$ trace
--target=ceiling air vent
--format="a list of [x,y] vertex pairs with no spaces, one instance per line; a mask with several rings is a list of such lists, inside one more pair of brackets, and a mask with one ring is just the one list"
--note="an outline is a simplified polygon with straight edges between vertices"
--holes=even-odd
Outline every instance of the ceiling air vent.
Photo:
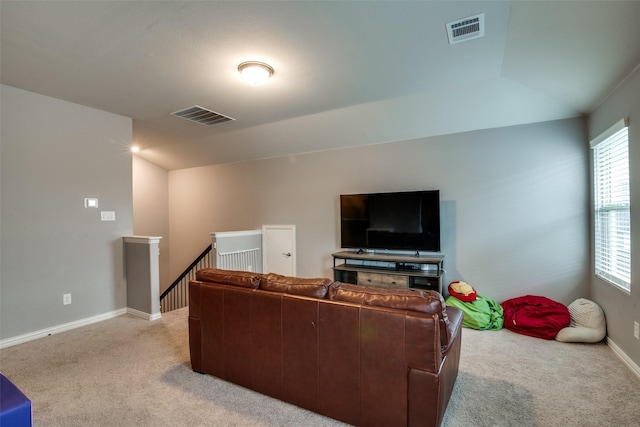
[[195,106],[171,113],[172,115],[183,118],[190,121],[199,123],[204,125],[211,126],[235,120],[235,119],[228,117],[202,107],[195,105]]
[[450,45],[484,36],[484,13],[477,15],[452,22],[446,24],[447,32]]

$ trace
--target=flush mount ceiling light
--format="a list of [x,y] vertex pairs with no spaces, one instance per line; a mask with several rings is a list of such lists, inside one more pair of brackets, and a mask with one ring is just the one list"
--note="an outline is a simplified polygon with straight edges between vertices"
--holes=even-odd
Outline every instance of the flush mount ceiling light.
[[242,63],[238,66],[238,70],[244,79],[249,83],[255,85],[259,85],[265,82],[273,75],[274,71],[272,67],[265,63],[254,61],[248,61]]

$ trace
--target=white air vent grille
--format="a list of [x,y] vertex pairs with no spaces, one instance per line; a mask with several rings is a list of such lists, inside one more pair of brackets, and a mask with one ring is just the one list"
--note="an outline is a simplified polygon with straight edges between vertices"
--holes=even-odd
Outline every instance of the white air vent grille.
[[172,115],[183,118],[187,120],[209,126],[211,126],[235,120],[235,119],[228,117],[202,107],[196,105],[183,110],[182,110],[171,113]]
[[484,35],[484,13],[477,15],[452,22],[446,24],[447,32],[450,45],[451,44],[455,44],[461,42],[485,36]]

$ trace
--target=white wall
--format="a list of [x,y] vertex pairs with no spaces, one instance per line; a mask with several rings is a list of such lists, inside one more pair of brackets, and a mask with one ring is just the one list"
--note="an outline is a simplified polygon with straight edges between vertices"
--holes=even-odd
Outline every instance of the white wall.
[[[0,339],[6,339],[126,308],[126,285],[124,272],[122,236],[132,234],[132,198],[131,155],[132,123],[131,119],[2,85],[1,90],[1,214]],[[115,211],[116,221],[103,223],[100,219],[100,210]],[[84,197],[99,198],[99,209],[84,209]],[[72,293],[72,305],[62,305],[64,293]]]
[[168,172],[164,169],[136,156],[133,156],[132,174],[133,178],[133,227],[135,235],[146,236],[157,236],[162,237],[159,244],[160,254],[159,258],[160,268],[160,292],[164,291],[176,277],[170,277],[169,272],[169,259],[170,255],[169,236],[169,219]]
[[581,118],[536,124],[478,131],[459,134],[241,163],[208,166],[169,172],[171,252],[171,276],[179,274],[209,242],[209,232],[260,228],[264,224],[295,224],[297,228],[298,276],[331,276],[332,253],[339,249],[339,194],[345,193],[439,189],[441,193],[442,227],[442,251],[445,256],[446,281],[467,280],[482,294],[500,301],[525,294],[544,295],[567,304],[577,297],[588,297],[588,170],[588,157],[585,124]]
[[631,214],[632,252],[631,293],[628,294],[603,281],[590,272],[590,279],[591,293],[595,302],[603,307],[607,319],[608,337],[623,350],[625,354],[640,366],[640,340],[633,338],[633,321],[640,322],[640,237],[640,169],[640,70],[637,71],[611,96],[598,108],[592,114],[589,120],[589,134],[590,138],[597,136],[623,117],[629,117],[629,143],[631,194]]

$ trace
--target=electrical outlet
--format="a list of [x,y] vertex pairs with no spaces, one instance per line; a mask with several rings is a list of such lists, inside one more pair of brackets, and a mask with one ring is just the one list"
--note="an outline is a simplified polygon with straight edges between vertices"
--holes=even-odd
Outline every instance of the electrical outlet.
[[116,220],[115,215],[115,211],[101,211],[101,221],[114,221]]
[[68,305],[72,303],[72,300],[70,292],[69,294],[63,294],[63,305]]
[[634,336],[636,339],[640,339],[640,324],[636,321],[634,321]]

